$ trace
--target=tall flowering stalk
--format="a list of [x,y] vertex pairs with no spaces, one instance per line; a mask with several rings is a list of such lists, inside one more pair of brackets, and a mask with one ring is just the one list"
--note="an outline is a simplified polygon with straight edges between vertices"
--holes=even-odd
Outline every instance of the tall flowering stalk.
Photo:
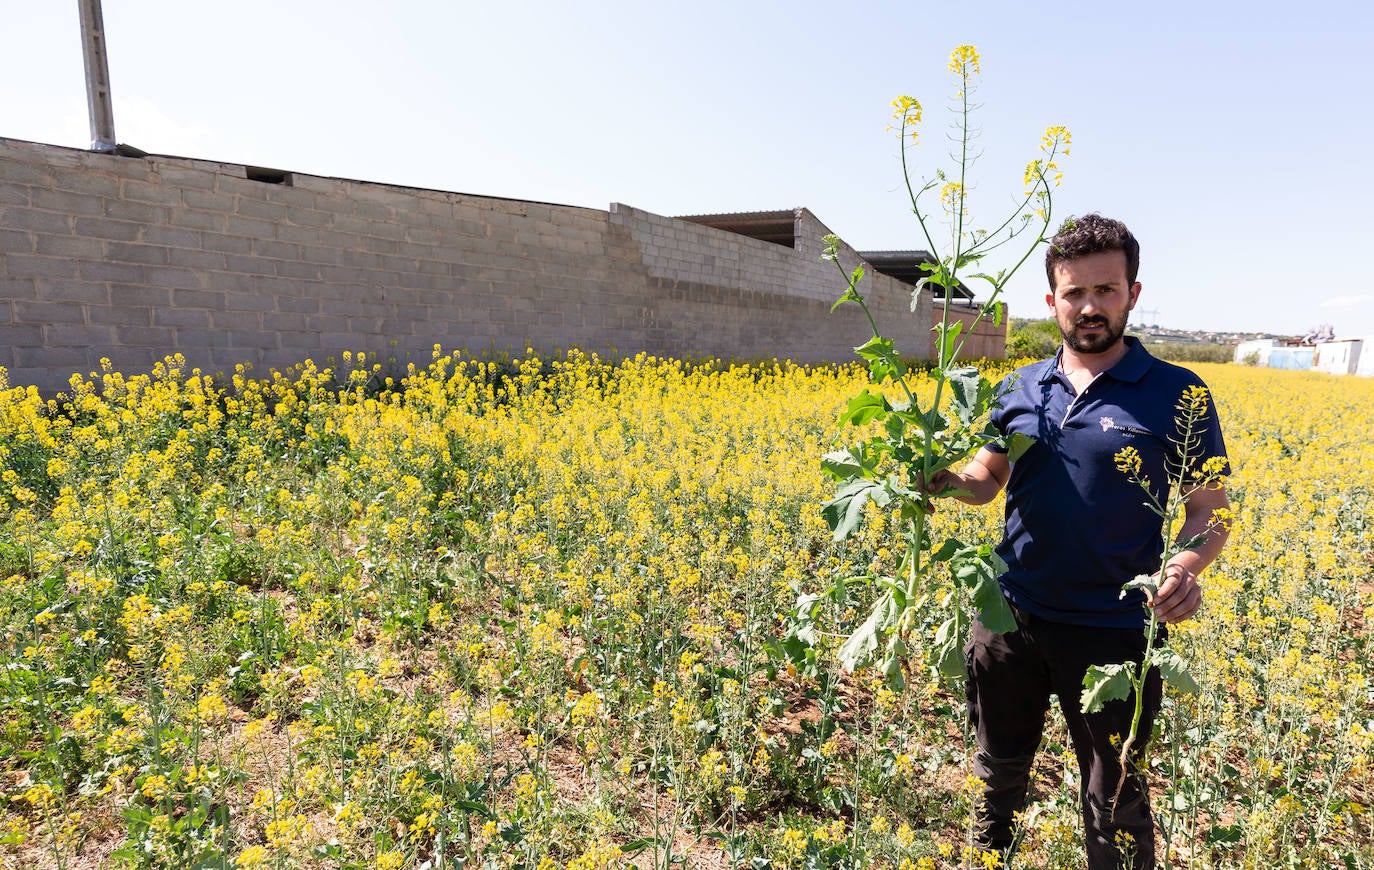
[[[1138,576],[1122,586],[1121,597],[1136,589],[1143,589],[1151,600],[1162,583],[1164,570],[1176,555],[1199,547],[1218,529],[1229,528],[1234,516],[1229,508],[1214,510],[1205,529],[1193,536],[1169,542],[1167,532],[1181,521],[1186,503],[1197,492],[1220,485],[1227,470],[1226,457],[1214,456],[1201,460],[1202,434],[1210,406],[1208,388],[1196,385],[1185,389],[1176,405],[1175,435],[1171,440],[1178,452],[1178,463],[1166,462],[1168,485],[1163,494],[1157,492],[1148,476],[1142,475],[1142,460],[1135,447],[1125,447],[1114,456],[1116,468],[1146,494],[1146,507],[1161,517],[1166,535],[1157,572]],[[1200,690],[1185,661],[1171,648],[1158,642],[1159,618],[1147,602],[1146,649],[1142,660],[1088,668],[1080,703],[1085,714],[1100,711],[1109,701],[1133,699],[1133,715],[1128,735],[1122,741],[1119,761],[1123,775],[1117,789],[1118,798],[1130,763],[1130,755],[1139,738],[1139,727],[1143,712],[1145,683],[1151,668],[1158,668],[1165,681],[1176,690],[1190,695]]]
[[[942,317],[936,327],[936,357],[928,375],[936,385],[933,401],[924,408],[918,400],[910,372],[891,339],[883,337],[859,288],[863,267],[846,272],[839,262],[839,239],[828,236],[825,257],[836,263],[848,286],[835,305],[858,304],[868,320],[873,336],[855,352],[867,362],[871,383],[895,385],[896,399],[865,388],[848,402],[840,421],[871,433],[850,447],[824,455],[823,469],[838,482],[838,490],[822,509],[836,541],[843,541],[858,529],[868,502],[900,512],[901,560],[897,576],[865,576],[841,581],[826,592],[842,594],[846,585],[865,584],[879,592],[869,616],[838,650],[842,665],[851,670],[876,660],[891,687],[901,688],[910,632],[926,618],[930,604],[951,612],[936,631],[932,664],[949,677],[963,674],[961,651],[970,621],[957,592],[968,589],[981,621],[994,631],[1009,631],[1015,624],[995,578],[1005,568],[990,544],[968,544],[951,538],[936,546],[929,533],[929,520],[934,508],[923,484],[943,470],[964,462],[980,448],[997,443],[1015,459],[1031,442],[1023,436],[1002,437],[986,419],[999,398],[998,387],[974,366],[959,363],[964,344],[985,317],[1001,325],[1001,294],[1007,282],[1046,238],[1051,219],[1052,190],[1061,180],[1057,159],[1068,153],[1070,134],[1062,125],[1049,127],[1023,175],[1024,192],[1012,212],[992,230],[972,229],[968,209],[969,171],[976,157],[972,150],[971,99],[981,67],[975,47],[964,44],[952,52],[948,68],[958,77],[953,172],[938,171],[919,181],[913,179],[907,152],[917,146],[923,110],[918,100],[904,95],[893,101],[895,127],[900,138],[903,174],[912,208],[927,246],[937,257],[913,291],[913,301],[930,287],[943,291]],[[967,332],[963,321],[950,316],[950,297],[966,278],[986,282],[991,289]],[[985,256],[1022,237],[1030,229],[1030,242],[1011,267],[991,274],[980,271]],[[822,596],[802,596],[798,611],[805,618]],[[944,245],[936,244],[937,227],[947,228]],[[937,496],[958,494],[950,488]]]

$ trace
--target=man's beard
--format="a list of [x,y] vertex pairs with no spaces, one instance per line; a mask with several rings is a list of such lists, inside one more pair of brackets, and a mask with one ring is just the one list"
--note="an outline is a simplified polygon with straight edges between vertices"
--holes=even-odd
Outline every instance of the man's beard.
[[[1113,347],[1124,335],[1129,312],[1125,312],[1118,322],[1114,323],[1107,316],[1078,317],[1067,331],[1062,321],[1058,324],[1062,335],[1067,345],[1076,353],[1092,354],[1101,353]],[[1079,326],[1093,324],[1103,326],[1102,331],[1094,335],[1081,335],[1078,331]]]

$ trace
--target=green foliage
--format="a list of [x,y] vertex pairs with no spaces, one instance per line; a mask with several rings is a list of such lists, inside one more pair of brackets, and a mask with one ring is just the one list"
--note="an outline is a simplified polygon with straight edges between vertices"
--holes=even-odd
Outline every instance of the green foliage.
[[1054,319],[1026,320],[1013,318],[1006,346],[1008,359],[1024,358],[1041,359],[1053,356],[1061,344],[1062,336]]
[[[902,688],[910,633],[936,613],[942,614],[928,662],[942,676],[957,677],[963,669],[960,653],[970,624],[964,608],[970,602],[984,625],[995,631],[1008,631],[1015,625],[996,578],[1005,567],[989,545],[966,545],[952,538],[937,547],[928,532],[935,499],[967,494],[953,486],[936,486],[942,474],[967,462],[978,450],[990,446],[1019,456],[1029,439],[1004,439],[987,420],[1000,398],[998,385],[976,368],[958,361],[967,336],[964,321],[950,318],[948,293],[935,332],[936,357],[926,376],[935,384],[934,397],[924,404],[913,389],[909,371],[893,341],[882,335],[859,287],[864,269],[842,267],[839,239],[830,236],[823,256],[838,267],[847,286],[833,308],[854,303],[864,312],[873,336],[855,349],[877,390],[863,389],[849,401],[839,418],[841,426],[859,430],[858,441],[822,456],[821,468],[837,482],[836,494],[821,507],[835,542],[844,542],[860,529],[869,505],[896,512],[900,519],[900,566],[896,575],[865,574],[836,583],[826,594],[844,594],[845,585],[865,587],[874,594],[868,615],[838,648],[839,662],[851,671],[875,661],[890,688]],[[972,164],[969,93],[980,62],[971,46],[961,46],[952,56],[950,69],[959,75],[956,168],[947,175],[942,170],[914,185],[906,155],[908,139],[914,142],[922,110],[918,101],[904,96],[894,101],[902,144],[903,171],[913,210],[925,240],[935,252],[933,229],[941,219],[922,198],[937,195],[950,243],[915,288],[918,295],[928,286],[955,287],[966,277],[984,280],[991,290],[972,325],[989,317],[1001,323],[1000,296],[1008,280],[1044,240],[1050,225],[1052,189],[1058,181],[1056,155],[1068,149],[1069,133],[1062,126],[1048,129],[1041,143],[1043,155],[1026,168],[1024,198],[994,232],[968,229],[965,179]],[[1037,228],[1016,265],[993,274],[977,271],[990,251],[1015,240],[1027,227]]]

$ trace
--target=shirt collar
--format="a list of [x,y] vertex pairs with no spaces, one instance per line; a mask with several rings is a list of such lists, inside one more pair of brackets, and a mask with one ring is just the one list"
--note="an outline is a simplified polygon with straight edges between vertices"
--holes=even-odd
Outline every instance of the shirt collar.
[[[1154,359],[1135,336],[1125,336],[1123,340],[1127,349],[1126,354],[1111,368],[1105,374],[1119,381],[1134,383],[1142,379]],[[1043,384],[1055,379],[1059,371],[1063,351],[1062,344],[1055,356],[1045,361],[1038,382]]]

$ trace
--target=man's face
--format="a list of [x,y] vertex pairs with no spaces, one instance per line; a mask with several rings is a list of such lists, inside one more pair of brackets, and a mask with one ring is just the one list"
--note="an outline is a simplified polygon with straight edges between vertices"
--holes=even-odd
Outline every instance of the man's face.
[[1125,253],[1119,250],[1095,253],[1076,259],[1057,263],[1054,268],[1055,288],[1046,298],[1066,343],[1075,353],[1096,354],[1112,349],[1121,340],[1126,327],[1129,311],[1134,307],[1141,288],[1140,282],[1130,283],[1127,279]]

